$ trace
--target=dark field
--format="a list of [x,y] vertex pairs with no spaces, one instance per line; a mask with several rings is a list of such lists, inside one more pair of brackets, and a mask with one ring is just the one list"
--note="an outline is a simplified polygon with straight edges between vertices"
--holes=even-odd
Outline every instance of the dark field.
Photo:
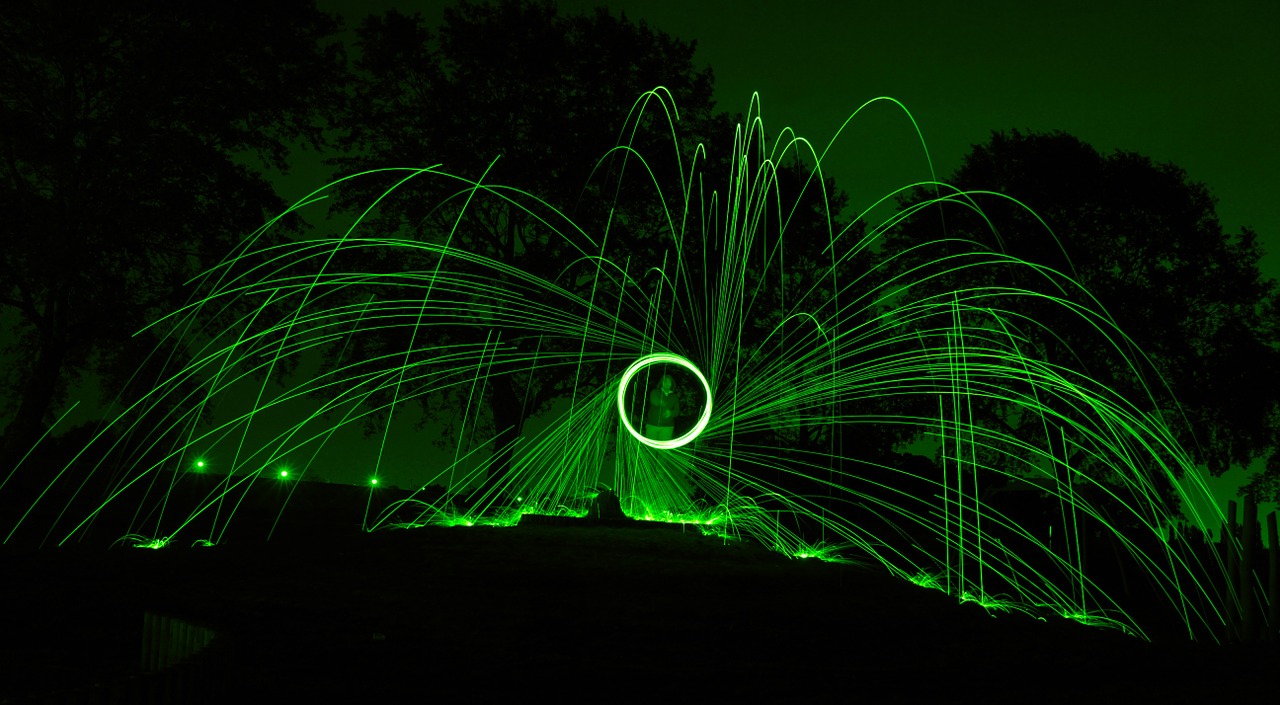
[[137,677],[145,610],[208,627],[219,635],[209,647],[178,669],[189,699],[226,703],[267,696],[283,702],[373,702],[397,693],[421,699],[444,693],[482,699],[501,694],[528,699],[602,702],[682,698],[682,694],[799,696],[806,693],[853,701],[1087,702],[1206,701],[1264,692],[1265,681],[1275,679],[1275,650],[1152,644],[1064,620],[1041,621],[1015,613],[991,617],[982,609],[864,568],[787,559],[756,546],[665,528],[523,526],[515,528],[438,528],[236,543],[209,548],[4,550],[3,695],[18,703],[32,695],[104,683],[96,698],[153,687],[166,676]]

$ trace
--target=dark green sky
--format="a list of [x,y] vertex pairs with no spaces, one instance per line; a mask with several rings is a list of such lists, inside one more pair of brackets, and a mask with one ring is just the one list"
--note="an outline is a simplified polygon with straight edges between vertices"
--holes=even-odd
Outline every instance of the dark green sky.
[[[697,63],[714,68],[720,108],[745,113],[752,91],[761,93],[767,130],[774,135],[788,125],[822,149],[848,115],[868,99],[890,95],[905,104],[920,124],[940,178],[954,170],[971,145],[985,141],[992,129],[1066,130],[1107,153],[1119,147],[1184,167],[1192,179],[1206,183],[1219,200],[1218,213],[1229,232],[1248,224],[1259,232],[1269,251],[1263,271],[1280,278],[1280,210],[1274,205],[1280,189],[1280,143],[1275,132],[1280,116],[1280,2],[1265,0],[1058,3],[1010,1],[881,3],[803,0],[780,2],[758,0],[562,0],[562,12],[582,12],[602,5],[698,45]],[[929,176],[918,140],[900,112],[883,103],[857,119],[840,138],[824,166],[858,207],[897,187]],[[343,15],[353,28],[365,14],[394,7],[438,23],[448,2],[442,0],[320,0],[320,8]],[[301,181],[285,197],[305,195]]]

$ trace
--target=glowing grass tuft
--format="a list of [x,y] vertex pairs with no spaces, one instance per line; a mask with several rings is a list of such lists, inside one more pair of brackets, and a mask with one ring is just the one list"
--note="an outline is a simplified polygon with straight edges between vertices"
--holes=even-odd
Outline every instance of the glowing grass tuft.
[[790,558],[801,559],[815,559],[824,562],[844,564],[853,564],[858,563],[841,555],[853,547],[850,543],[829,545],[822,542],[811,544],[801,542],[795,546],[788,546],[778,545],[774,549]]
[[115,544],[126,544],[133,548],[150,549],[163,549],[170,545],[173,537],[149,537],[138,534],[130,534],[121,537],[116,540]]
[[1000,612],[1023,611],[1023,607],[1006,597],[995,597],[975,594],[965,591],[960,594],[960,603],[971,603],[979,605],[989,613]]
[[939,580],[939,576],[935,574],[922,571],[908,578],[909,582],[923,588],[937,590],[947,592],[944,584]]

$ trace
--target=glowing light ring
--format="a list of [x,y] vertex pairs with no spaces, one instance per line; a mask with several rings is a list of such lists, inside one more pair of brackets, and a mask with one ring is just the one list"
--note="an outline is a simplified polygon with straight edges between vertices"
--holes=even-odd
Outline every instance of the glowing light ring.
[[[680,356],[668,353],[658,353],[643,357],[635,361],[624,371],[618,389],[618,408],[621,421],[625,428],[640,442],[653,448],[666,449],[679,448],[693,441],[709,424],[712,408],[712,394],[707,380],[696,366],[688,360]],[[706,401],[703,413],[692,429],[683,436],[671,440],[661,441],[648,438],[634,428],[630,422],[626,412],[625,391],[629,383],[638,372],[648,366],[663,363],[673,363],[688,369],[703,385],[706,395]]]

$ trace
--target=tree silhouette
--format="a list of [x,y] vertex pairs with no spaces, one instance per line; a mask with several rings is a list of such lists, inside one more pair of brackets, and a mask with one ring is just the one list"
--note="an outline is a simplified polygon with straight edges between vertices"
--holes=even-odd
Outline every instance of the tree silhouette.
[[[926,258],[953,257],[955,262],[992,261],[991,252],[1014,258],[1015,266],[953,267],[930,281],[913,284],[915,300],[942,291],[980,292],[986,303],[973,304],[965,324],[979,326],[980,306],[1007,313],[1003,320],[1035,322],[1018,329],[1024,348],[1038,358],[1084,373],[1079,383],[1106,389],[1167,423],[1195,461],[1219,476],[1232,464],[1244,465],[1275,448],[1280,360],[1277,356],[1277,284],[1262,277],[1258,265],[1262,252],[1256,233],[1247,228],[1232,236],[1220,226],[1208,188],[1190,180],[1182,169],[1125,151],[1104,155],[1069,134],[994,133],[988,143],[975,146],[948,183],[963,191],[985,189],[1017,200],[978,193],[967,199],[942,190],[943,202],[912,210],[936,196],[932,189],[918,189],[902,205],[911,215],[888,236],[883,254],[898,256],[886,266],[885,274],[906,272]],[[972,398],[984,420],[1010,432],[1013,438],[1046,439],[1045,425],[1022,418],[1008,404],[984,396]],[[1129,339],[1113,336],[1119,350],[1140,363],[1130,367],[1113,347],[1100,343],[1099,329],[1053,297],[1096,308],[1084,291],[1095,297],[1109,319],[1095,321],[1104,327],[1111,320]],[[1089,466],[1086,447],[1057,447],[1053,453],[1075,469]],[[1049,417],[1065,419],[1086,412],[1049,401]],[[1051,268],[1081,285],[1031,267],[1024,263]],[[1091,470],[1104,482],[1106,467]]]
[[[5,433],[0,468],[16,460],[38,437],[71,382],[83,374],[98,379],[109,394],[117,391],[157,342],[158,331],[133,338],[135,332],[195,294],[187,283],[284,207],[264,177],[243,165],[245,157],[287,172],[288,145],[301,141],[316,147],[323,143],[321,117],[339,94],[343,81],[341,46],[328,41],[338,24],[305,0],[262,4],[238,2],[206,7],[138,0],[131,2],[23,2],[6,4],[0,16],[0,177],[0,207],[5,211],[7,233],[0,241],[0,304],[17,323],[6,331],[3,352],[20,371],[11,382],[22,400]],[[298,220],[285,220],[279,232],[298,228]]]
[[[504,2],[482,5],[463,2],[446,10],[442,27],[433,35],[419,16],[409,17],[394,11],[369,17],[358,31],[357,88],[342,118],[342,146],[354,155],[331,160],[344,174],[385,167],[442,165],[441,169],[460,177],[519,189],[563,211],[583,231],[598,237],[608,228],[609,258],[621,267],[630,257],[632,272],[658,261],[672,235],[663,210],[680,213],[685,189],[673,160],[655,160],[652,165],[661,195],[635,178],[617,182],[622,155],[600,160],[621,142],[646,155],[669,155],[678,148],[687,160],[697,139],[725,121],[713,115],[712,74],[693,68],[694,46],[601,10],[586,16],[559,16],[551,2]],[[524,209],[549,210],[510,190],[512,201],[481,192],[465,205],[470,216],[455,229],[463,199],[450,199],[462,186],[456,182],[422,180],[386,196],[361,224],[363,234],[444,243],[483,261],[450,261],[451,275],[491,280],[495,291],[519,292],[525,301],[544,301],[547,292],[517,282],[527,276],[588,296],[590,286],[622,297],[622,279],[603,281],[565,269],[585,253]],[[481,347],[499,339],[507,352],[492,364],[477,392],[485,409],[476,438],[492,439],[495,460],[489,486],[508,470],[525,420],[573,391],[574,370],[533,370],[527,360],[571,340],[553,340],[496,314],[500,303],[472,294],[459,304],[489,314],[455,321],[432,321],[432,345]],[[681,142],[675,146],[650,114],[632,137],[621,132],[636,98],[658,85],[670,91],[678,105]],[[392,351],[407,351],[416,326],[385,326],[380,336],[362,336],[350,342],[349,359],[370,360]],[[360,253],[360,272],[433,271],[437,258],[398,251]],[[391,183],[364,178],[345,182],[338,192],[337,211],[361,215]],[[416,396],[429,417],[448,421],[470,400],[472,389],[458,383],[439,393]],[[371,429],[385,421],[391,388],[369,396],[371,406],[385,411],[365,417]],[[380,300],[400,296],[384,284],[375,291]],[[425,353],[405,364],[428,364]]]
[[1280,451],[1273,450],[1266,463],[1262,472],[1254,476],[1241,490],[1240,495],[1252,495],[1257,502],[1280,502]]
[[[797,495],[815,493],[815,480],[829,481],[828,467],[843,457],[841,425],[832,421],[856,413],[855,405],[834,390],[834,381],[850,363],[843,337],[865,320],[867,311],[849,305],[854,297],[849,288],[863,264],[853,247],[865,233],[864,222],[847,222],[840,216],[849,199],[832,178],[820,179],[787,134],[769,141],[759,133],[734,167],[736,187],[716,182],[720,210],[726,208],[735,187],[747,190],[735,216],[736,230],[724,224],[686,243],[685,261],[698,262],[697,276],[709,282],[703,319],[716,322],[709,333],[733,344],[721,357],[733,368],[724,370],[717,382],[732,387],[735,404],[734,455],[749,465],[765,491]],[[889,451],[894,428],[886,426],[859,438],[860,452],[878,455]],[[708,213],[713,205],[705,198],[693,208]],[[781,448],[794,453],[785,463],[777,462]],[[755,123],[742,126],[747,133],[759,129]]]

